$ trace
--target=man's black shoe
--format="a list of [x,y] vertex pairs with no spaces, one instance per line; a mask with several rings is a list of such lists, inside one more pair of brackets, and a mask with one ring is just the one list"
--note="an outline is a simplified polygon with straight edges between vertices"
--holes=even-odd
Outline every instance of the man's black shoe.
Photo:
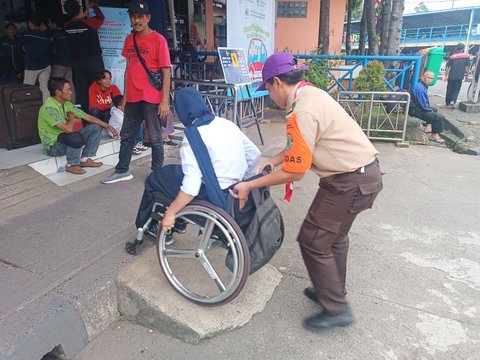
[[330,315],[325,312],[308,318],[304,319],[303,326],[308,329],[313,330],[326,330],[331,329],[335,327],[344,327],[350,325],[354,320],[351,310],[348,306],[343,313],[336,315]]
[[315,302],[319,302],[315,289],[312,287],[308,287],[304,289],[304,293],[307,297]]

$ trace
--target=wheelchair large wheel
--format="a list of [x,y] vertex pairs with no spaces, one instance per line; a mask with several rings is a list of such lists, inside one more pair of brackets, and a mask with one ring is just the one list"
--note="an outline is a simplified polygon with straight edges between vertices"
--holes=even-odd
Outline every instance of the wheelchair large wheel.
[[475,92],[478,85],[478,82],[474,80],[470,83],[468,90],[467,91],[467,100],[471,102],[474,102]]
[[224,211],[207,202],[199,201],[193,201],[176,216],[188,223],[184,234],[174,233],[175,242],[171,245],[165,245],[165,231],[161,231],[157,239],[157,254],[163,271],[170,284],[182,295],[192,302],[203,305],[223,305],[235,299],[242,289],[247,279],[249,270],[249,262],[248,247],[243,234],[233,219]]

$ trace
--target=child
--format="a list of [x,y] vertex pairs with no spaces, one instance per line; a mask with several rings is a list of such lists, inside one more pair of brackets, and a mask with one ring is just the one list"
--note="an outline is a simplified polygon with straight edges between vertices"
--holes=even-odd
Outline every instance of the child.
[[[124,111],[123,96],[121,95],[117,95],[112,100],[113,105],[110,111],[110,115],[109,124],[113,127],[120,133],[123,123],[124,115]],[[142,142],[143,134],[143,122],[140,126],[137,136],[138,142],[135,146],[133,150],[133,155],[139,155],[143,151],[147,150],[148,148],[144,146]],[[113,137],[110,131],[109,136]]]

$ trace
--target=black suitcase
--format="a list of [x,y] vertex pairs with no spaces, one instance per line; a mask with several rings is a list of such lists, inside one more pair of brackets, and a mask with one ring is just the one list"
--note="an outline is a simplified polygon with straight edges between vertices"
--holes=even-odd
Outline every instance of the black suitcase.
[[[10,144],[11,141],[10,138],[8,126],[5,112],[3,104],[3,97],[0,102],[0,148],[7,148]],[[1,97],[1,93],[0,91],[0,95]]]
[[11,141],[10,138],[7,120],[6,118],[6,114],[3,102],[2,88],[6,86],[2,85],[4,86],[0,86],[0,148],[7,148],[10,144]]
[[37,86],[21,84],[15,85],[5,85],[0,87],[1,104],[0,105],[0,117],[5,118],[0,123],[2,135],[0,138],[4,138],[4,121],[8,129],[9,141],[6,147],[10,149],[23,147],[39,143],[40,141],[38,134],[38,114],[43,102],[43,98],[42,93]]

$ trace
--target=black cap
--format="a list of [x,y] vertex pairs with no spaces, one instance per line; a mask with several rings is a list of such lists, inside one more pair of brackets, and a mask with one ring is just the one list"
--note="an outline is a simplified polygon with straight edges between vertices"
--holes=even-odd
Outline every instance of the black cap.
[[129,6],[128,13],[134,13],[145,14],[149,14],[149,7],[147,2],[143,0],[132,0]]

